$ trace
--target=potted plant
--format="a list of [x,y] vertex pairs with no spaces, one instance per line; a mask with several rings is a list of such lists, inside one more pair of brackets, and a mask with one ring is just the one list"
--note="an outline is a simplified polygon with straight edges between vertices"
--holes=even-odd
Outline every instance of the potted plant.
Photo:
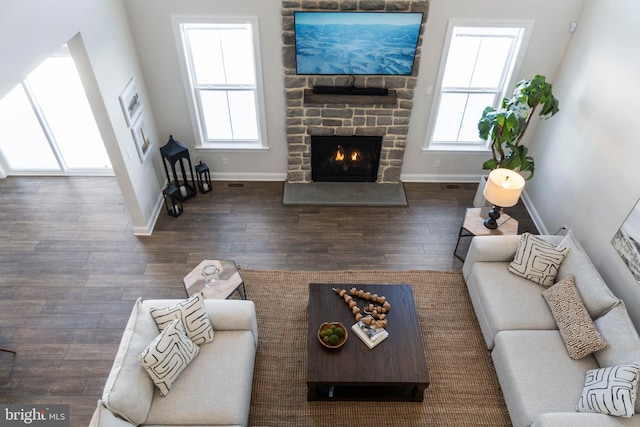
[[[504,98],[498,110],[490,106],[485,108],[478,123],[479,137],[485,140],[489,139],[491,143],[492,158],[483,163],[483,169],[488,170],[499,168],[506,168],[522,173],[527,173],[525,179],[529,180],[534,176],[535,164],[533,157],[529,155],[527,147],[522,144],[522,139],[536,110],[541,107],[539,115],[542,119],[547,119],[559,112],[559,101],[554,97],[551,84],[547,82],[545,76],[537,75],[532,79],[518,82],[510,99]],[[474,206],[479,207],[486,204],[482,193],[487,176],[482,176],[474,202]]]
[[484,110],[478,123],[479,137],[485,140],[490,138],[491,144],[492,158],[483,163],[483,169],[492,170],[500,167],[514,170],[520,172],[529,172],[525,179],[531,179],[535,171],[534,159],[528,154],[528,148],[520,143],[537,108],[541,106],[539,116],[543,119],[547,119],[559,112],[559,102],[552,93],[552,85],[546,81],[545,76],[537,75],[532,79],[518,82],[510,99],[504,98],[501,107],[497,110],[490,106]]

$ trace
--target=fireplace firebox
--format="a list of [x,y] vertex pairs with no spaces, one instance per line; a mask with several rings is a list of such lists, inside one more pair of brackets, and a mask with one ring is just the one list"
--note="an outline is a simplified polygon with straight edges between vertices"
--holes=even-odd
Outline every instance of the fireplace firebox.
[[356,182],[375,182],[377,178],[383,136],[311,136],[311,168],[313,181]]

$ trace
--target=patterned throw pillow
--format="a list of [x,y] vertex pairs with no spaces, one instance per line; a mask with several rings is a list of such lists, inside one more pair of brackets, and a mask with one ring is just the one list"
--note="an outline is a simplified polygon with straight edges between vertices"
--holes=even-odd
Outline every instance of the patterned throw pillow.
[[529,233],[524,233],[521,238],[520,242],[513,261],[509,264],[509,271],[520,276],[546,287],[552,286],[555,280],[560,265],[565,256],[569,252],[568,248],[557,247]]
[[637,386],[640,374],[640,362],[628,365],[624,365],[588,370],[586,374],[584,387],[576,408],[577,412],[584,412],[599,413],[623,417],[632,417],[634,413],[634,406],[636,398]]
[[175,319],[181,319],[186,331],[187,336],[196,344],[199,345],[212,341],[214,337],[214,331],[204,306],[204,298],[201,291],[188,299],[171,307],[153,308],[149,310],[156,323],[161,331]]
[[139,356],[139,360],[163,396],[167,395],[172,385],[192,360],[195,358],[199,351],[199,347],[192,342],[186,335],[181,319],[175,319],[165,328]]
[[542,294],[550,308],[555,319],[569,355],[573,359],[580,359],[594,352],[607,348],[607,343],[599,332],[584,305],[574,282],[573,276],[569,276],[542,292]]

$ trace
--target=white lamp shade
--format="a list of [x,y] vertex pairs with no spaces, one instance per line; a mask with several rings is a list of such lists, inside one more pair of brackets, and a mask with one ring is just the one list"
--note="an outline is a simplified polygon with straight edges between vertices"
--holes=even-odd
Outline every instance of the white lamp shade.
[[512,170],[501,168],[491,170],[483,193],[485,198],[491,203],[496,206],[503,207],[510,207],[516,205],[518,201],[523,188],[525,184],[524,178],[518,173]]

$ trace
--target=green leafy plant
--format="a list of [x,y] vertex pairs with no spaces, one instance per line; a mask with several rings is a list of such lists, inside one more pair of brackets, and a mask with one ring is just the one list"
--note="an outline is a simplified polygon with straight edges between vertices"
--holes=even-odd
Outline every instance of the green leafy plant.
[[521,172],[528,172],[526,179],[531,179],[535,171],[535,161],[528,153],[528,148],[520,143],[537,108],[541,107],[539,115],[541,119],[547,119],[559,112],[559,102],[552,93],[552,85],[546,81],[545,76],[537,75],[532,79],[518,82],[510,99],[504,98],[499,109],[495,109],[490,106],[485,109],[478,124],[479,136],[485,140],[490,139],[491,143],[492,157],[483,164],[483,169],[488,170],[499,168],[505,168]]

